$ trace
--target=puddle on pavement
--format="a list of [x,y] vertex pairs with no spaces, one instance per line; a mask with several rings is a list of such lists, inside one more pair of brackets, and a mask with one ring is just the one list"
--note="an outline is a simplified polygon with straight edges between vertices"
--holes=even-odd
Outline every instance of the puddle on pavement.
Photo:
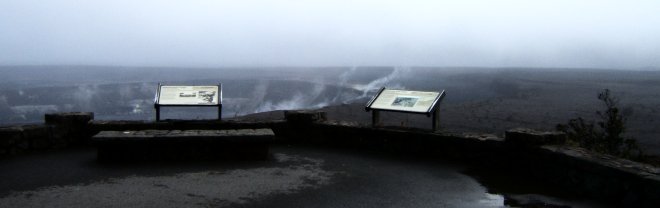
[[508,207],[549,207],[566,208],[570,207],[575,208],[612,207],[612,205],[592,199],[588,199],[572,195],[566,191],[552,185],[537,181],[528,177],[521,176],[521,174],[512,174],[511,171],[507,171],[479,168],[472,168],[463,173],[474,178],[487,189],[488,193],[502,198],[502,205]]

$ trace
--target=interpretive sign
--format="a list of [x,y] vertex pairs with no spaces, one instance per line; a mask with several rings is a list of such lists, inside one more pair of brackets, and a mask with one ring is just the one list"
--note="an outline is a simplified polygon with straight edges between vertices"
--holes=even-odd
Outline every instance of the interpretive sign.
[[373,101],[369,107],[373,109],[400,111],[420,113],[429,113],[435,103],[440,97],[440,92],[413,91],[399,90],[394,90],[384,89]]
[[365,109],[368,111],[373,111],[373,125],[376,126],[379,122],[379,115],[378,111],[389,111],[410,113],[423,114],[429,116],[433,115],[433,129],[435,130],[438,125],[438,109],[439,104],[445,95],[445,91],[438,92],[428,91],[419,91],[397,90],[381,88],[377,94],[368,102]]
[[157,103],[158,102],[161,105],[217,105],[218,103],[219,86],[162,86],[161,84]]
[[155,101],[156,115],[156,120],[160,121],[160,106],[173,106],[182,107],[186,106],[199,107],[205,106],[218,107],[218,119],[221,119],[222,111],[222,85],[196,86],[172,85],[163,85],[159,84],[158,90]]

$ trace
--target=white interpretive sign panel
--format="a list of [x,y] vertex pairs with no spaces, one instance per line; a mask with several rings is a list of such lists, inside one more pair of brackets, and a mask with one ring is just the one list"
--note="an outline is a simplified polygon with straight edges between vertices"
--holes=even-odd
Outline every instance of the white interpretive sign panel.
[[157,104],[162,105],[218,105],[219,86],[165,86],[161,85],[159,91],[157,102]]
[[425,114],[430,117],[433,116],[432,121],[432,127],[433,131],[439,130],[439,102],[441,102],[445,95],[445,91],[438,92],[426,91],[393,90],[389,89],[381,88],[377,94],[368,102],[365,108],[366,111],[372,111],[372,126],[376,127],[380,125],[380,111],[389,111],[409,113],[420,114]]
[[429,113],[438,100],[444,92],[412,91],[383,89],[373,100],[368,107],[372,109],[385,110],[400,111],[420,113]]

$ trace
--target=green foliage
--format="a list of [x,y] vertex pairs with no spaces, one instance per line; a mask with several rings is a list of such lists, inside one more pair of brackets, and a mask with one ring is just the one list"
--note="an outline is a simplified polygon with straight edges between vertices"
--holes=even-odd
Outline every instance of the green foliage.
[[622,114],[618,106],[619,100],[611,95],[609,88],[598,94],[598,99],[604,103],[605,111],[595,111],[600,119],[599,121],[586,121],[580,117],[571,120],[566,124],[558,124],[556,129],[566,133],[570,142],[578,146],[595,151],[631,159],[642,159],[644,154],[638,146],[636,140],[633,138],[623,136],[626,130],[626,119]]

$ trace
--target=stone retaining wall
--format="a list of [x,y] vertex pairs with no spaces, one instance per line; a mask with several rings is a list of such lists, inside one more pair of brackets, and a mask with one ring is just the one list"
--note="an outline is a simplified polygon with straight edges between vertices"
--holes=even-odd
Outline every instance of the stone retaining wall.
[[299,143],[332,147],[366,149],[420,155],[461,161],[469,164],[493,169],[502,174],[511,174],[512,178],[522,175],[549,185],[559,187],[569,194],[597,198],[612,202],[617,206],[630,207],[660,207],[660,172],[657,168],[635,162],[592,153],[585,150],[561,145],[566,137],[559,132],[542,132],[526,129],[515,129],[507,131],[504,138],[488,134],[471,133],[457,134],[435,132],[428,130],[387,127],[375,128],[337,121],[326,121],[325,113],[313,111],[290,111],[285,114],[286,121],[241,122],[223,121],[164,121],[160,122],[140,121],[93,121],[93,113],[71,113],[47,114],[45,124],[0,127],[0,157],[5,157],[25,152],[87,144],[90,136],[100,131],[109,130],[180,129],[240,129],[269,128],[274,131],[277,143]]
[[61,148],[73,145],[79,145],[87,143],[91,135],[88,124],[94,117],[93,113],[85,112],[75,112],[71,113],[63,113],[45,114],[45,124],[36,124],[0,127],[0,157],[6,157],[25,152]]
[[[312,123],[289,122],[285,137],[291,142],[308,143],[329,146],[381,150],[455,160],[490,170],[492,174],[507,175],[508,180],[531,180],[546,187],[554,187],[567,195],[592,198],[607,202],[617,207],[660,207],[660,169],[652,166],[610,156],[592,153],[584,149],[562,145],[567,138],[563,133],[540,131],[519,128],[506,131],[504,139],[494,135],[473,133],[457,134],[440,133],[421,129],[398,129],[394,127],[373,128],[366,126],[346,125],[341,122],[324,121],[324,119],[314,120],[318,115],[309,112]],[[296,114],[296,119],[305,116]]]

